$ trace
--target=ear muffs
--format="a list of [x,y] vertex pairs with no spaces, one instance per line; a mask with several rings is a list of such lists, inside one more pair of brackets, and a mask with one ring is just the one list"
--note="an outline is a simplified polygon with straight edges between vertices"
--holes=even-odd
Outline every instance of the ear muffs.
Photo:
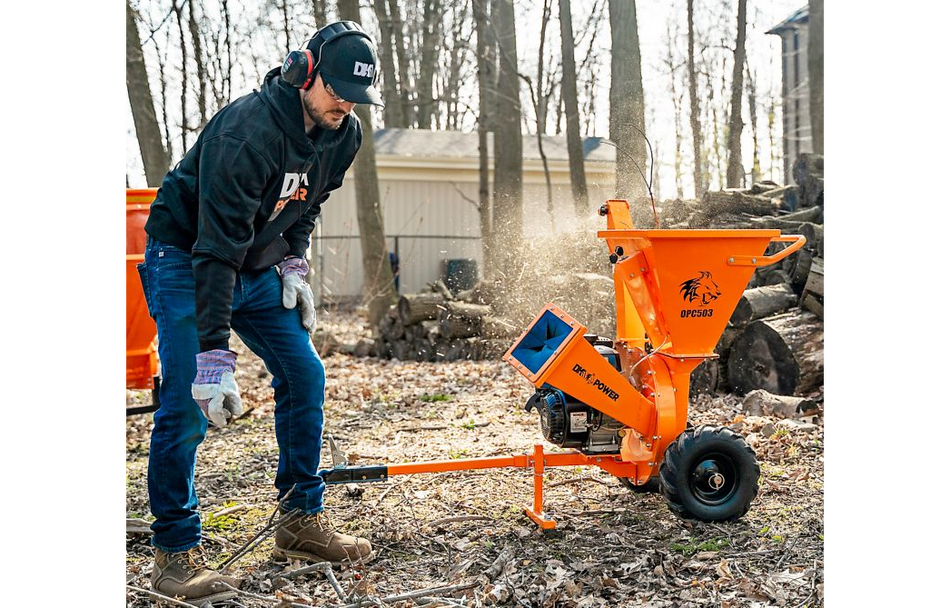
[[[280,78],[294,87],[308,90],[312,84],[322,57],[323,48],[329,42],[345,35],[359,35],[368,39],[375,47],[375,41],[358,23],[350,21],[340,21],[326,26],[318,30],[303,49],[292,51],[287,55],[281,68]],[[315,40],[319,41],[316,60],[312,53],[309,49],[310,43]],[[373,86],[375,86],[379,78],[379,69],[374,76]]]
[[283,63],[281,68],[280,77],[287,83],[296,88],[309,88],[310,81],[315,73],[313,54],[307,49],[290,51]]

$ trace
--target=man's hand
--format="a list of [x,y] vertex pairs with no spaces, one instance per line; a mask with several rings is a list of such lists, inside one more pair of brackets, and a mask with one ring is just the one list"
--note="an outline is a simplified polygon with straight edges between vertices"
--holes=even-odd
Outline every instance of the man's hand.
[[234,375],[237,354],[229,350],[218,349],[199,353],[196,357],[197,361],[197,374],[192,387],[192,396],[210,422],[219,427],[223,427],[243,413],[240,393]]
[[313,293],[305,278],[309,269],[309,265],[305,259],[298,257],[291,257],[284,260],[277,265],[283,288],[282,301],[284,308],[291,309],[299,305],[303,326],[312,334],[316,328],[314,301]]

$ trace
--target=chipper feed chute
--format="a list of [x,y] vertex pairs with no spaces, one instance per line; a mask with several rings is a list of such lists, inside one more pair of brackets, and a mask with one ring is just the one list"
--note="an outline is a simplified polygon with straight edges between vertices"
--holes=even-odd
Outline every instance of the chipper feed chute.
[[[543,474],[547,466],[597,466],[615,475],[635,492],[660,491],[676,515],[708,521],[734,520],[746,513],[757,492],[759,469],[752,451],[739,436],[728,429],[709,426],[687,428],[689,373],[705,359],[717,357],[713,350],[755,268],[778,262],[804,245],[803,236],[781,236],[778,230],[634,230],[626,201],[612,200],[600,208],[609,228],[597,234],[606,240],[614,268],[617,312],[617,339],[588,334],[584,325],[553,304],[547,304],[503,358],[538,388],[524,407],[537,410],[545,440],[569,451],[546,452],[537,444],[532,454],[371,467],[346,467],[342,456],[338,465],[321,473],[328,484],[385,480],[389,475],[496,467],[522,467],[534,470],[534,501],[524,512],[543,528],[553,528],[556,523],[542,511]],[[774,255],[765,255],[768,245],[777,242],[795,242]]]
[[136,265],[144,259],[146,235],[144,225],[148,217],[150,203],[155,198],[157,189],[127,189],[127,255],[126,259],[127,311],[127,388],[138,389],[155,389],[155,382],[158,372],[158,361],[156,343],[157,330],[154,322],[149,315]]

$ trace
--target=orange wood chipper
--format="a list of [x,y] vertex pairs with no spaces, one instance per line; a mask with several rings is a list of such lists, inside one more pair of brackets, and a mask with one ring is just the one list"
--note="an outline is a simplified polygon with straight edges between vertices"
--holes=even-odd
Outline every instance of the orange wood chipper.
[[136,265],[144,260],[146,237],[144,226],[149,214],[149,208],[157,193],[157,188],[147,189],[127,189],[126,199],[127,237],[126,277],[127,299],[127,341],[126,350],[127,372],[127,389],[147,389],[152,391],[151,403],[147,405],[126,407],[126,415],[152,412],[159,408],[158,393],[160,379],[158,374],[157,331],[154,321],[149,315]]
[[[543,476],[547,467],[596,466],[614,475],[634,491],[659,491],[677,516],[707,521],[729,521],[745,515],[758,490],[759,467],[752,450],[739,435],[724,427],[691,427],[687,421],[690,373],[704,360],[717,357],[713,350],[755,269],[780,261],[805,245],[804,236],[781,236],[779,230],[634,230],[627,201],[612,199],[600,208],[608,227],[597,234],[606,240],[614,270],[617,336],[614,340],[586,333],[586,327],[553,304],[547,304],[503,358],[538,388],[525,406],[538,411],[545,440],[567,451],[547,452],[538,444],[530,454],[375,466],[348,466],[331,440],[334,468],[320,471],[327,484],[382,481],[393,475],[508,467],[532,469],[534,476],[534,501],[523,511],[543,529],[553,529],[557,523],[543,510]],[[765,255],[770,243],[791,243],[776,254]]]

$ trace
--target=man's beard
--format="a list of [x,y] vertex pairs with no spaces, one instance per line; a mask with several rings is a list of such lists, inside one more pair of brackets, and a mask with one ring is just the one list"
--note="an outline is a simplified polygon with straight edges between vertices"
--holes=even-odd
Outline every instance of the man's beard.
[[326,130],[337,130],[342,124],[342,119],[346,115],[342,116],[340,121],[335,123],[328,121],[324,116],[330,112],[319,113],[315,108],[313,108],[308,99],[304,96],[304,106],[309,116],[319,128]]

